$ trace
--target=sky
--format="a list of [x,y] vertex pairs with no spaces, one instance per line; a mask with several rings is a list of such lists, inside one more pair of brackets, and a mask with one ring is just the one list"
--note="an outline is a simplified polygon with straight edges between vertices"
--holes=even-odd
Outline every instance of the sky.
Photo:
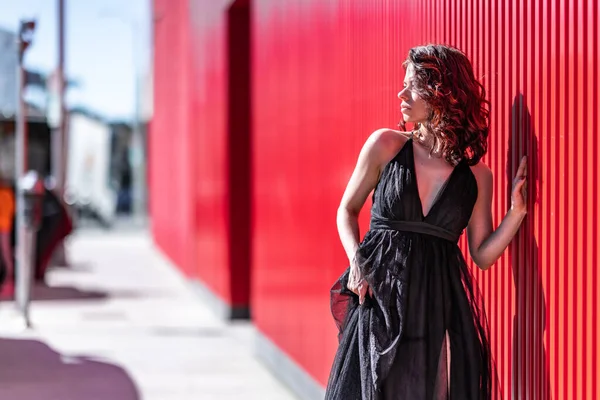
[[[69,78],[77,81],[78,87],[68,91],[68,106],[83,106],[98,114],[110,119],[120,119],[131,120],[135,112],[135,76],[146,75],[149,67],[150,51],[150,0],[65,0],[66,23],[65,28],[65,60],[66,72]],[[46,73],[50,72],[58,65],[58,0],[0,0],[0,27],[16,32],[20,20],[24,18],[35,18],[37,23],[32,46],[28,50],[25,57],[25,64],[29,68]]]

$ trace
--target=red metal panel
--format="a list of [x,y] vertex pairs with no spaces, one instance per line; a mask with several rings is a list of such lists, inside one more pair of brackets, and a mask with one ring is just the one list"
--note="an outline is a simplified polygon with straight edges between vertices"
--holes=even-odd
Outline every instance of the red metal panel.
[[[530,213],[510,249],[489,272],[474,271],[486,300],[492,331],[491,340],[505,398],[556,399],[591,399],[598,395],[599,368],[597,270],[600,179],[598,175],[598,72],[598,2],[594,0],[428,0],[420,2],[400,1],[293,1],[257,0],[254,5],[253,33],[254,173],[254,290],[256,325],[323,385],[336,344],[328,304],[328,288],[347,265],[335,228],[335,211],[359,150],[368,133],[381,126],[394,127],[398,119],[396,96],[403,74],[400,65],[409,47],[425,42],[439,42],[457,45],[469,55],[492,103],[490,150],[485,160],[495,174],[493,214],[496,225],[500,223],[509,205],[511,181],[522,154],[529,155]],[[366,213],[361,218],[364,233]],[[466,254],[465,237],[460,242]]]
[[223,0],[207,2],[195,0],[187,0],[190,7],[188,21],[181,21],[190,28],[191,45],[194,50],[191,63],[190,82],[193,92],[191,112],[188,116],[191,128],[188,134],[192,139],[194,181],[190,182],[194,195],[194,276],[198,278],[226,302],[231,303],[229,256],[229,191],[228,182],[229,164],[227,124],[227,81],[228,77],[227,50],[227,7],[231,1]]
[[[399,117],[395,96],[402,82],[401,63],[410,47],[427,41],[456,44],[470,56],[492,102],[490,151],[484,160],[495,173],[493,216],[498,225],[509,205],[511,181],[521,154],[530,155],[530,214],[513,244],[490,272],[474,272],[486,299],[492,330],[491,340],[505,398],[591,399],[598,395],[600,378],[598,336],[598,235],[600,180],[598,173],[600,103],[598,97],[600,48],[597,0],[426,0],[422,1],[258,0],[253,3],[253,98],[252,186],[254,315],[257,327],[324,385],[336,345],[334,328],[328,308],[328,289],[347,264],[335,229],[335,211],[364,139],[375,128],[396,125]],[[157,12],[155,62],[155,111],[150,142],[150,166],[153,230],[158,243],[187,273],[205,281],[218,295],[233,303],[244,300],[243,284],[235,286],[234,249],[231,195],[236,189],[240,170],[233,160],[230,90],[227,82],[235,78],[227,63],[227,1],[154,1]],[[360,220],[364,232],[368,218],[366,209]],[[466,239],[460,241],[466,254]]]
[[[300,365],[322,383],[326,380],[335,346],[335,331],[329,311],[329,288],[345,266],[343,250],[339,244],[335,222],[336,209],[366,134],[385,124],[397,125],[399,116],[393,104],[402,79],[398,68],[408,49],[407,43],[398,41],[403,31],[410,32],[414,22],[400,16],[411,14],[416,8],[407,3],[403,6],[397,2],[350,2],[322,1],[256,1],[253,8],[253,117],[254,123],[253,168],[254,184],[253,315],[256,325]],[[368,213],[361,215],[363,226],[368,222]]]
[[[248,47],[234,40],[247,40],[248,27],[238,14],[230,15],[231,0],[210,1],[184,0],[171,1],[155,0],[155,15],[159,18],[155,26],[155,113],[152,123],[150,166],[153,231],[156,241],[188,276],[200,280],[226,303],[232,306],[247,306],[249,301],[248,256],[249,180],[246,176],[239,185],[240,171],[249,171],[247,153],[236,151],[234,144],[248,141],[248,131],[240,131],[240,123],[248,125],[248,101],[244,102],[243,91],[248,92]],[[231,89],[239,97],[233,98],[227,91]],[[229,24],[229,16],[238,20]],[[234,68],[228,68],[230,59]]]
[[193,171],[190,167],[189,107],[189,84],[188,67],[190,56],[188,26],[180,22],[187,20],[188,12],[185,1],[176,1],[154,0],[154,13],[157,17],[155,28],[154,72],[155,76],[154,90],[155,94],[155,101],[151,135],[149,139],[149,155],[150,197],[152,205],[153,234],[160,247],[187,273],[191,273],[192,264],[193,210],[193,198],[189,183],[192,181]]

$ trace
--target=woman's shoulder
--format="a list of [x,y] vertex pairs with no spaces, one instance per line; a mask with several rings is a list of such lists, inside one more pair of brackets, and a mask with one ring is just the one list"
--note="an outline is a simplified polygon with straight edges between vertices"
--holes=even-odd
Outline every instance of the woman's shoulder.
[[410,132],[399,131],[387,128],[382,128],[376,130],[370,134],[365,143],[385,159],[391,154],[395,155],[408,140],[411,136]]
[[408,132],[401,131],[388,128],[381,128],[372,132],[369,137],[370,140],[382,141],[393,142],[397,142],[399,141],[403,143],[411,137],[412,133]]
[[478,184],[479,187],[484,186],[491,186],[493,179],[493,174],[490,168],[484,162],[480,160],[477,164],[470,166],[471,171]]

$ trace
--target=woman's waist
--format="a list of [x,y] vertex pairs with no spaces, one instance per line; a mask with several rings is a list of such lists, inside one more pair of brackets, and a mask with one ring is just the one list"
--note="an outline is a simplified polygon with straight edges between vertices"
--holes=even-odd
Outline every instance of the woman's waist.
[[388,230],[400,232],[406,232],[440,238],[452,242],[456,244],[460,237],[461,233],[457,233],[439,226],[423,221],[394,220],[380,217],[373,217],[371,220],[369,230],[373,232],[384,230]]

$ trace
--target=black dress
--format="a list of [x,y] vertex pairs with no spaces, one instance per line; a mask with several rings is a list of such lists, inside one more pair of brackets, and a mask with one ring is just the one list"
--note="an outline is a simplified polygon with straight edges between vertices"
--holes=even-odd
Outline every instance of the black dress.
[[492,363],[487,336],[487,322],[477,289],[457,243],[470,218],[478,193],[476,180],[468,164],[463,160],[455,168],[437,195],[428,215],[424,217],[416,179],[412,137],[385,167],[373,195],[370,228],[358,248],[357,261],[363,275],[373,291],[373,296],[367,296],[363,304],[359,305],[357,296],[347,288],[349,267],[331,289],[331,310],[339,330],[339,345],[328,381],[326,400],[401,400],[458,399],[462,400],[489,399],[492,395]]

